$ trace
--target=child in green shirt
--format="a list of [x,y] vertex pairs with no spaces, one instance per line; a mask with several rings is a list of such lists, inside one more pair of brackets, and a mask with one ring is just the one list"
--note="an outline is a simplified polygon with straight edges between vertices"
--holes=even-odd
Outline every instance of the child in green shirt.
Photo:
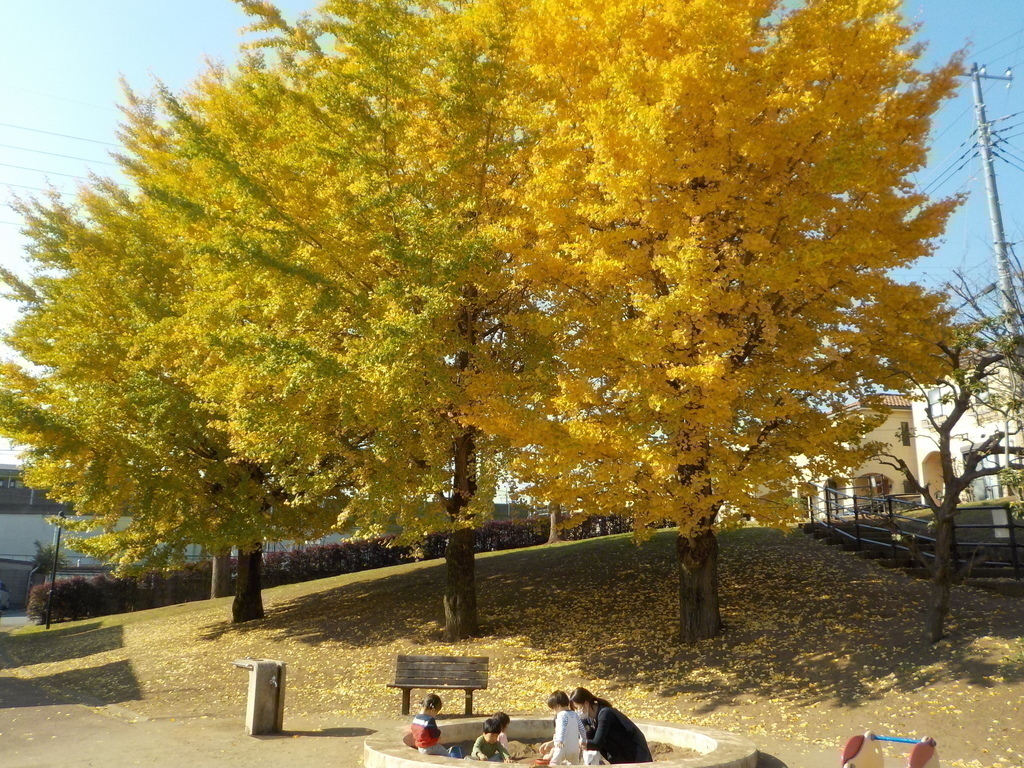
[[498,741],[501,733],[501,723],[493,718],[489,718],[484,721],[482,734],[478,737],[473,746],[470,757],[476,760],[495,762],[511,762],[511,756],[504,746]]

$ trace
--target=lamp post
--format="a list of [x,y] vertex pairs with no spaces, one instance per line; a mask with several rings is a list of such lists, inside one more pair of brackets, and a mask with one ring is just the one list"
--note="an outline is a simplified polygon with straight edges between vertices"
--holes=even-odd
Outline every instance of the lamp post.
[[59,561],[59,552],[62,529],[62,521],[64,517],[64,513],[62,510],[58,515],[58,521],[57,528],[52,556],[53,557],[51,575],[50,586],[48,594],[45,614],[46,616],[46,629],[49,629],[51,624],[51,614],[52,600],[54,591],[55,579]]

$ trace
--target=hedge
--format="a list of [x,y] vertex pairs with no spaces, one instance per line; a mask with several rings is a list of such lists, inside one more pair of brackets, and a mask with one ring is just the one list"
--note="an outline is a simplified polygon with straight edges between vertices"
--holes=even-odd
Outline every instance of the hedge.
[[[212,565],[206,560],[174,571],[152,571],[136,576],[119,577],[101,575],[88,579],[81,577],[58,580],[54,585],[50,621],[58,622],[147,609],[209,598]],[[430,534],[416,547],[394,546],[394,535],[366,540],[350,540],[334,544],[310,546],[265,554],[260,581],[265,588],[412,562],[443,557],[447,541],[446,534]],[[527,520],[491,521],[476,529],[476,552],[507,550],[537,545],[547,542],[548,522],[545,517]],[[564,540],[575,540],[631,531],[629,520],[616,516],[589,518],[577,526],[560,532]],[[27,609],[28,617],[43,624],[50,584],[42,584],[31,588]]]

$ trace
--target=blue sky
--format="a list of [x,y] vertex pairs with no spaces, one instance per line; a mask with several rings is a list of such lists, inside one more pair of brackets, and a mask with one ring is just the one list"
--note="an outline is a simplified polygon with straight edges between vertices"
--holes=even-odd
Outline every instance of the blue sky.
[[[92,170],[103,174],[113,170],[105,153],[114,147],[120,95],[119,76],[123,75],[134,88],[146,91],[157,76],[173,88],[183,88],[202,67],[206,57],[231,62],[235,57],[245,16],[231,0],[93,0],[87,4],[61,0],[0,0],[0,21],[6,41],[0,49],[0,183],[0,203],[9,200],[10,192],[31,193],[49,182],[62,189],[73,190],[77,178]],[[907,277],[937,285],[950,278],[952,270],[962,270],[984,281],[988,276],[991,248],[983,183],[976,158],[956,172],[957,159],[968,147],[974,118],[969,87],[964,87],[958,97],[943,107],[936,124],[932,167],[918,176],[922,184],[940,195],[965,190],[971,197],[949,227],[940,256],[921,262]],[[1019,0],[913,0],[903,4],[906,17],[922,25],[920,37],[930,42],[925,61],[938,62],[969,43],[978,53],[972,59],[998,73],[1024,59],[1024,3]],[[1009,138],[1010,160],[1022,169],[1000,161],[997,171],[1009,241],[1024,240],[1024,135]],[[1019,82],[1007,90],[1004,83],[990,83],[985,87],[990,119],[1024,110],[1024,67]],[[16,214],[3,207],[0,218],[0,262],[18,267],[24,242],[18,232]],[[283,0],[277,4],[291,17],[311,6],[311,0]],[[0,306],[0,328],[11,322],[12,308]],[[1024,118],[1020,115],[1002,123],[1009,127]]]
[[[11,192],[30,194],[50,182],[62,190],[73,190],[78,176],[113,171],[106,153],[114,147],[121,74],[138,90],[147,91],[157,76],[175,90],[183,87],[203,68],[206,57],[229,62],[235,58],[245,17],[231,0],[92,0],[88,3],[63,0],[0,0],[0,27],[4,32],[4,44],[0,49],[0,187],[0,203],[9,200]],[[960,156],[970,147],[974,116],[969,86],[965,83],[958,97],[945,105],[936,120],[931,167],[919,175],[919,182],[939,196],[965,190],[970,197],[951,223],[938,255],[922,261],[903,277],[939,286],[960,270],[981,286],[995,279],[984,188],[978,160]],[[1024,60],[1024,3],[1020,0],[915,0],[904,4],[906,18],[921,24],[920,38],[930,42],[925,61],[934,64],[967,44],[977,52],[969,57],[996,74]],[[1024,239],[1024,124],[1007,130],[1009,157],[1018,167],[999,161],[998,178],[1008,239],[1014,243]],[[1003,82],[986,85],[989,119],[1024,111],[1024,69],[1020,67],[1020,81],[1008,90]],[[0,263],[21,272],[24,241],[18,231],[16,214],[7,207],[0,209]],[[277,4],[291,17],[311,6],[307,0],[283,0]],[[7,327],[15,317],[15,306],[0,302],[0,328]],[[1024,121],[1024,113],[1001,122],[1007,128]],[[1016,249],[1024,260],[1024,244]]]
[[[983,86],[988,121],[1013,114],[992,127],[1003,129],[1007,142],[1001,147],[1007,160],[996,159],[996,172],[1007,241],[1020,244],[1024,237],[1024,113],[1024,92],[1024,4],[1017,0],[919,0],[903,3],[906,17],[922,25],[918,36],[929,44],[923,61],[933,64],[968,46],[967,62],[987,67],[989,74],[1003,74],[1008,67],[1015,68],[1015,80],[1009,89],[1004,81],[989,81]],[[937,287],[953,278],[954,271],[966,275],[973,284],[983,286],[995,280],[994,257],[984,181],[979,158],[971,158],[975,116],[969,80],[965,77],[958,95],[940,110],[933,128],[933,145],[929,167],[917,176],[921,186],[937,196],[966,192],[969,198],[951,220],[937,255],[922,261],[906,273],[908,278]],[[1024,261],[1024,245],[1018,245],[1016,252]]]

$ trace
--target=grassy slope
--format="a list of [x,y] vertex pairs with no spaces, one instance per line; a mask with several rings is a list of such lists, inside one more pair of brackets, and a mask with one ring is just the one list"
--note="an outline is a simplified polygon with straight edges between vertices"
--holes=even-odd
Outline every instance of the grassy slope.
[[[966,588],[956,593],[950,639],[933,648],[920,642],[925,585],[798,536],[748,528],[722,536],[721,591],[726,633],[693,649],[675,646],[674,533],[662,531],[642,547],[621,536],[480,556],[477,561],[480,612],[485,636],[452,646],[441,643],[443,562],[419,563],[267,590],[268,618],[240,628],[228,624],[229,600],[178,606],[60,626],[47,632],[33,627],[3,641],[20,674],[81,694],[83,701],[119,702],[150,716],[172,717],[237,715],[244,697],[245,675],[229,666],[232,659],[248,656],[283,659],[289,663],[288,712],[329,712],[358,717],[398,716],[399,694],[383,685],[392,679],[394,656],[402,652],[475,654],[491,656],[491,688],[476,695],[477,711],[536,712],[552,689],[586,685],[638,717],[679,720],[827,745],[866,728],[891,735],[934,735],[957,749],[944,751],[943,766],[1024,765],[1024,604]],[[448,710],[460,710],[461,693],[454,693]]]

